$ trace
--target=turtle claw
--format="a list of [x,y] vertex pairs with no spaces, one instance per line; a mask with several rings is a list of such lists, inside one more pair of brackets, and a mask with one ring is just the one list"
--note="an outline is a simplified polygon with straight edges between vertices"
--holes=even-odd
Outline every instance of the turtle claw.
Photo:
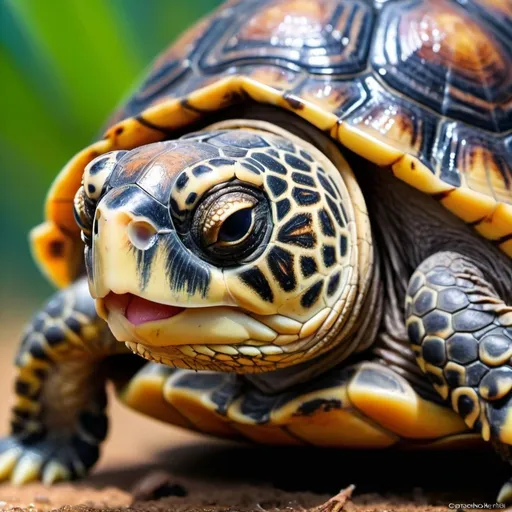
[[45,467],[42,473],[42,477],[41,479],[44,485],[49,486],[59,481],[64,481],[71,480],[71,474],[69,470],[62,464],[55,461],[50,461]]
[[43,464],[43,460],[42,456],[37,454],[29,452],[25,454],[22,454],[11,473],[11,483],[16,486],[20,486],[33,481],[38,480],[41,470]]
[[497,498],[497,502],[499,503],[510,504],[512,503],[512,479],[510,479],[502,486]]
[[12,473],[15,467],[20,455],[21,451],[19,448],[13,447],[0,454],[0,481],[8,479]]
[[[13,485],[20,486],[36,480],[42,481],[46,485],[50,485],[58,481],[71,480],[86,473],[86,467],[81,459],[81,455],[70,440],[44,439],[31,444],[12,436],[0,440],[0,480],[10,480]],[[92,463],[92,457],[88,460]]]

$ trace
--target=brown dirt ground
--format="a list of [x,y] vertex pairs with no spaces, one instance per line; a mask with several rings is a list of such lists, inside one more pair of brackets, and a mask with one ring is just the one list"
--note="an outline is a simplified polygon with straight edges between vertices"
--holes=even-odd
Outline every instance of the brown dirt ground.
[[[30,484],[20,489],[7,484],[0,485],[0,510],[48,511],[62,507],[68,511],[110,510],[147,512],[174,511],[274,512],[278,510],[301,511],[319,504],[350,484],[357,485],[352,500],[342,509],[350,512],[391,511],[433,511],[450,510],[449,503],[494,503],[497,491],[507,475],[506,470],[492,453],[386,452],[351,452],[322,449],[270,448],[217,441],[162,424],[132,412],[110,397],[111,430],[100,461],[91,476],[78,484],[62,484],[47,488],[39,484]],[[4,311],[0,320],[0,389],[4,391],[0,406],[0,434],[7,431],[9,406],[12,399],[13,357],[21,328],[27,316],[14,317]],[[172,495],[155,501],[144,501],[152,497],[147,479],[150,474],[161,483],[156,495]]]

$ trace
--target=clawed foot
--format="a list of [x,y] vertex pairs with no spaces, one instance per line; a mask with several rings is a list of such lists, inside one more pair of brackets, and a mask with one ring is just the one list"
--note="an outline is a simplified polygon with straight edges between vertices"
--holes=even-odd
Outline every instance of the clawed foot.
[[12,436],[0,439],[0,480],[10,480],[15,485],[22,485],[31,481],[41,480],[46,486],[58,481],[71,480],[86,474],[88,470],[98,458],[98,450],[97,446],[90,445],[77,439],[45,439],[29,444],[16,437]]

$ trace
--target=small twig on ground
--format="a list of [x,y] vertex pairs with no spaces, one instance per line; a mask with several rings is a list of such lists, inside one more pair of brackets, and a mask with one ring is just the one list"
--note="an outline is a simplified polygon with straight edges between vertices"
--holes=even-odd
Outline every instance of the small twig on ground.
[[343,511],[345,505],[350,499],[355,488],[355,485],[351,485],[346,488],[342,490],[336,495],[323,504],[312,508],[307,511],[309,512],[339,512]]

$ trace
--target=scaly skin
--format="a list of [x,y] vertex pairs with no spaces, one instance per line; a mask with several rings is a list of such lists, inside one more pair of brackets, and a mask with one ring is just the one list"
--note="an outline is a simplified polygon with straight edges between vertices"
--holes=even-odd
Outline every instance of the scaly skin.
[[15,386],[16,397],[11,425],[11,436],[0,440],[0,479],[10,478],[17,485],[38,479],[47,484],[60,480],[67,480],[85,475],[98,458],[100,445],[107,433],[105,378],[101,363],[106,356],[127,352],[125,348],[113,339],[105,323],[97,316],[92,298],[89,293],[86,279],[81,279],[64,291],[58,292],[34,318],[25,333],[16,361],[18,371]]
[[[485,441],[490,441],[508,460],[512,435],[512,308],[504,303],[482,272],[471,259],[455,252],[441,252],[433,255],[423,262],[412,276],[407,293],[406,308],[408,332],[420,366],[441,396],[449,401],[454,410],[459,413],[469,427],[479,431]],[[499,496],[500,501],[512,500],[512,491],[510,484],[506,484]]]

